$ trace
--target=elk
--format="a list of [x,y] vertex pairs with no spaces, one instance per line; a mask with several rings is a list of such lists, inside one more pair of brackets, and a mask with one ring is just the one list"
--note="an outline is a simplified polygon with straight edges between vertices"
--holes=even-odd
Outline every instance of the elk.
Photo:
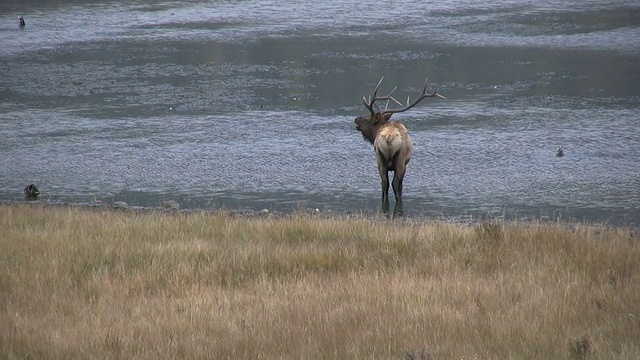
[[[399,121],[388,121],[393,114],[403,112],[412,108],[425,98],[433,97],[446,98],[437,92],[437,88],[432,92],[427,92],[428,78],[425,80],[422,92],[415,101],[410,102],[410,95],[407,99],[406,105],[396,100],[393,96],[397,86],[386,96],[378,96],[378,91],[384,77],[382,77],[369,98],[363,97],[363,103],[370,113],[369,115],[360,116],[355,119],[356,128],[362,135],[365,140],[373,144],[382,187],[382,209],[385,214],[389,212],[389,201],[388,197],[389,187],[389,171],[394,172],[392,186],[396,200],[393,215],[403,216],[402,201],[403,181],[407,166],[411,158],[413,150],[413,143],[405,126]],[[385,110],[380,111],[374,102],[386,100]],[[402,107],[392,109],[388,107],[390,100]]]

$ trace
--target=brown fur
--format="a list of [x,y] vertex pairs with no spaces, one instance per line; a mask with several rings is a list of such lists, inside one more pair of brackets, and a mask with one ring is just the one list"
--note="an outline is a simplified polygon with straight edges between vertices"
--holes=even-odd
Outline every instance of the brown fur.
[[357,117],[355,121],[357,130],[361,132],[364,139],[373,144],[382,185],[382,208],[386,214],[389,210],[389,201],[388,197],[389,183],[388,171],[393,171],[394,173],[392,184],[396,201],[394,208],[394,214],[402,215],[402,195],[403,181],[407,165],[411,158],[413,150],[413,144],[408,132],[404,125],[399,122],[390,122],[389,120],[392,114],[383,114],[377,113],[373,115]]

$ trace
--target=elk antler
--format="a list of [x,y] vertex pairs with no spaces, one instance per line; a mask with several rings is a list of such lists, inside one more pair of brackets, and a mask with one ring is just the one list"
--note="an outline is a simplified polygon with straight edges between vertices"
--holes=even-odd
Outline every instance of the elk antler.
[[373,108],[375,101],[382,100],[392,100],[400,105],[403,105],[394,98],[392,96],[393,92],[397,89],[397,86],[393,88],[393,89],[389,94],[385,96],[379,97],[377,95],[378,90],[384,78],[384,75],[380,80],[375,88],[372,96],[369,96],[369,98],[363,97],[363,102],[372,115],[376,114]]
[[382,77],[375,88],[372,97],[371,95],[367,101],[367,98],[363,97],[363,101],[365,105],[372,115],[376,114],[373,108],[375,101],[382,100],[387,100],[387,106],[382,114],[391,114],[398,113],[406,111],[410,109],[416,105],[425,98],[430,97],[438,97],[443,99],[447,99],[437,92],[437,87],[433,92],[429,93],[427,92],[428,82],[428,76],[425,80],[423,88],[421,94],[414,102],[410,103],[410,96],[407,97],[407,102],[405,106],[401,108],[395,109],[387,109],[389,101],[390,100],[401,106],[404,105],[392,96],[397,88],[397,85],[387,96],[377,96],[377,92],[384,78]]

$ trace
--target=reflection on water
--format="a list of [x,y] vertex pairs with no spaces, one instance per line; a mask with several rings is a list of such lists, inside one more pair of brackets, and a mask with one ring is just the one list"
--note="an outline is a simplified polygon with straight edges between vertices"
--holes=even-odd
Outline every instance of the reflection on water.
[[[300,206],[337,211],[375,211],[379,205],[379,183],[373,151],[354,128],[353,118],[366,112],[360,101],[384,74],[387,91],[397,84],[397,95],[416,95],[426,75],[449,100],[427,100],[408,112],[393,116],[408,126],[416,147],[405,181],[405,210],[409,215],[559,217],[632,223],[640,216],[640,133],[638,129],[640,44],[640,6],[631,1],[605,2],[440,2],[429,4],[392,4],[382,12],[372,12],[365,3],[347,1],[306,3],[288,2],[160,2],[26,2],[11,0],[0,5],[0,56],[0,153],[0,200],[20,200],[23,186],[34,182],[51,200],[121,202],[152,207],[167,199],[179,200],[183,208],[270,208],[287,212]],[[19,15],[24,15],[28,25],[21,31],[16,24]],[[563,145],[567,156],[555,158],[556,146]]]

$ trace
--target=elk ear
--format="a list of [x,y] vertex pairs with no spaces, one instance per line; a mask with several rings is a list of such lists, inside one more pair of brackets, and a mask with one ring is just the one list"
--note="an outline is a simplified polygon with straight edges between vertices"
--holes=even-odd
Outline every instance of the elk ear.
[[387,113],[383,115],[382,114],[383,121],[386,122],[388,121],[393,114],[394,113]]

